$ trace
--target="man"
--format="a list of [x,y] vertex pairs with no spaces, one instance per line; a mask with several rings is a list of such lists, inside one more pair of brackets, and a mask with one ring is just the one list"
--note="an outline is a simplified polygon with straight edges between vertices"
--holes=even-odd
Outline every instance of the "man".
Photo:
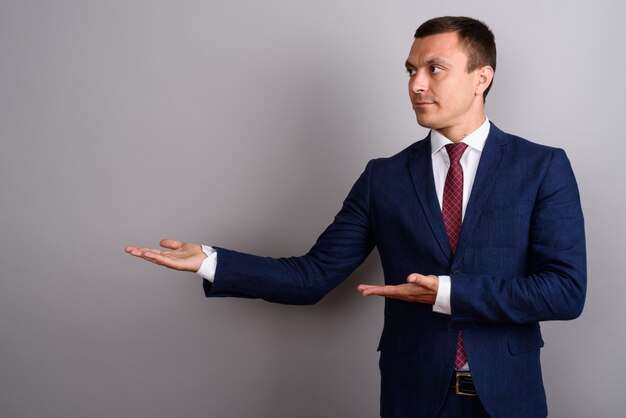
[[406,64],[409,75],[409,95],[419,124],[432,130],[428,136],[394,156],[371,161],[350,192],[336,218],[306,256],[280,259],[263,258],[222,249],[164,239],[160,244],[169,250],[127,247],[128,253],[177,270],[199,271],[204,277],[205,295],[254,297],[282,303],[301,304],[315,303],[348,276],[376,246],[379,250],[386,286],[359,285],[358,290],[364,295],[386,296],[384,328],[380,342],[381,417],[546,417],[547,411],[538,353],[543,344],[538,321],[572,319],[581,314],[586,290],[586,269],[583,218],[575,179],[565,153],[502,132],[485,117],[484,102],[497,67],[494,35],[484,23],[465,17],[445,17],[428,20],[418,28]]

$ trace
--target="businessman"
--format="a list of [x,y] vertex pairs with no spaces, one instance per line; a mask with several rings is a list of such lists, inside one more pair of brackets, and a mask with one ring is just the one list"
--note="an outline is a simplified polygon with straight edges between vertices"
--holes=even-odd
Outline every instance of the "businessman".
[[264,258],[226,249],[170,240],[161,241],[162,249],[127,247],[127,253],[164,266],[202,274],[206,296],[240,296],[292,304],[313,304],[341,282],[377,247],[385,275],[385,286],[359,285],[358,290],[364,295],[385,296],[385,319],[380,343],[381,417],[487,417],[536,418],[548,416],[540,365],[540,321],[573,319],[581,314],[586,292],[586,265],[583,217],[575,178],[564,151],[537,144],[502,131],[486,118],[484,104],[496,70],[496,48],[493,34],[483,22],[463,17],[441,17],[424,22],[417,30],[406,63],[410,99],[419,124],[432,130],[427,137],[393,156],[370,161],[348,195],[339,213],[306,256],[276,259]]

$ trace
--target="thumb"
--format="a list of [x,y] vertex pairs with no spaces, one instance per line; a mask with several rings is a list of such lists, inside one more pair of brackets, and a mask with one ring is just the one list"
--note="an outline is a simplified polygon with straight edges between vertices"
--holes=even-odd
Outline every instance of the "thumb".
[[183,243],[173,239],[164,239],[160,241],[160,246],[166,248],[172,249],[175,250],[181,248],[183,245]]
[[410,274],[407,278],[407,282],[412,283],[417,283],[419,279],[420,275],[416,273],[412,273],[414,274]]

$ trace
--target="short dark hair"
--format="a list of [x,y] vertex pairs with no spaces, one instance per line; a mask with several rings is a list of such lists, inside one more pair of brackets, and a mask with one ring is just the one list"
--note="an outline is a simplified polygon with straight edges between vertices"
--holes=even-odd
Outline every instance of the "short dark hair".
[[[454,32],[458,33],[460,40],[464,47],[468,57],[468,62],[467,71],[470,72],[483,66],[488,65],[492,67],[495,74],[496,64],[496,49],[495,38],[492,32],[486,24],[478,20],[472,18],[460,16],[446,16],[430,19],[419,26],[414,35],[415,38],[423,38],[432,35],[444,33]],[[484,100],[491,87],[492,81],[483,94]]]

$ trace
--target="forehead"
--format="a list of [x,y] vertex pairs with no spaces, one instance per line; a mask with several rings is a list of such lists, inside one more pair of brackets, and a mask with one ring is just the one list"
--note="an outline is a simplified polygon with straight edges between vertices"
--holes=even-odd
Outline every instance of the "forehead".
[[433,61],[446,61],[452,64],[467,64],[467,55],[456,32],[448,32],[415,39],[410,50],[407,62],[414,66],[420,66]]

